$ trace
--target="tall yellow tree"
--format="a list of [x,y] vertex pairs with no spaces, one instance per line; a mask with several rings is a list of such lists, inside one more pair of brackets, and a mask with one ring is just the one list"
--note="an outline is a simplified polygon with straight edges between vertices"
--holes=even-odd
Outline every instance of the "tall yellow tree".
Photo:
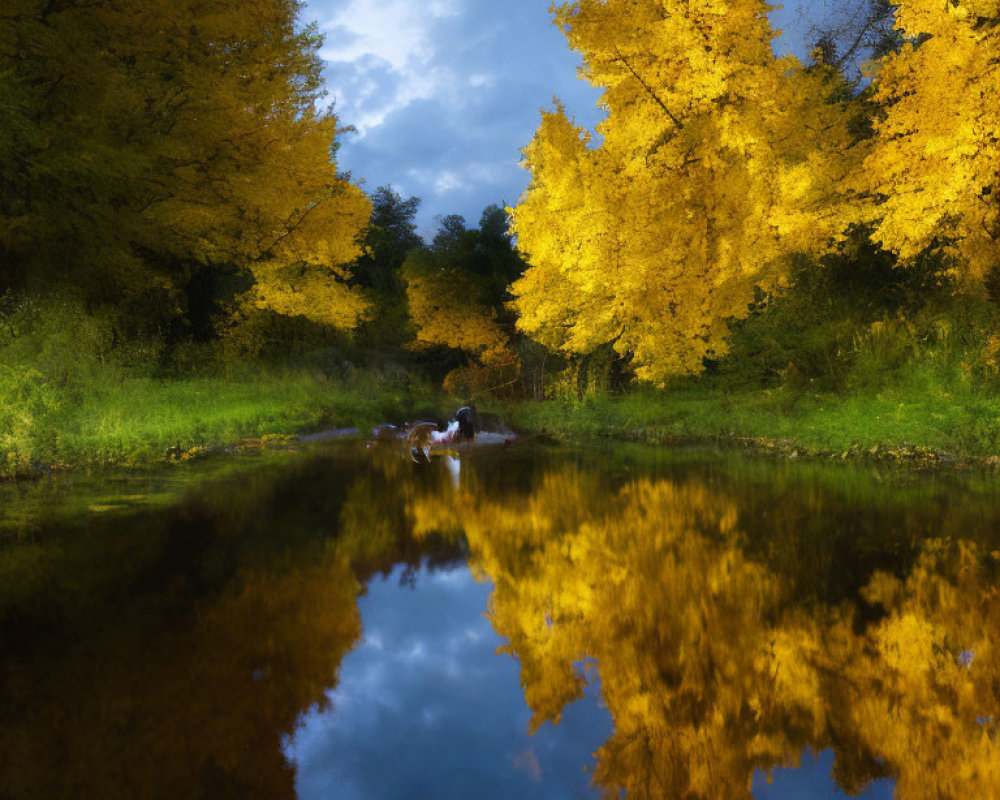
[[878,199],[873,211],[876,239],[906,260],[929,247],[937,247],[952,255],[962,277],[974,284],[1000,265],[1000,4],[995,0],[956,0],[942,3],[929,0],[899,0],[895,27],[910,40],[898,53],[887,56],[878,66],[876,99],[882,107],[882,116],[876,123],[877,136],[874,147],[857,174],[857,189]]
[[437,268],[429,251],[415,251],[408,258],[403,267],[406,282],[409,313],[416,327],[416,337],[412,347],[419,350],[435,346],[453,348],[476,358],[487,364],[500,362],[508,357],[507,338],[485,304],[481,301],[479,287],[467,274]]
[[612,340],[619,352],[633,354],[640,378],[659,383],[670,374],[699,371],[705,354],[724,352],[727,319],[745,315],[756,285],[771,287],[780,282],[788,253],[822,250],[840,236],[849,215],[840,201],[841,182],[854,155],[848,128],[851,111],[844,103],[826,101],[839,90],[834,71],[819,64],[804,70],[793,58],[774,58],[765,2],[758,0],[683,2],[679,0],[582,0],[556,7],[556,21],[585,62],[584,76],[605,91],[600,102],[609,115],[598,127],[599,145],[567,119],[561,106],[547,114],[524,156],[533,181],[512,215],[520,247],[532,266],[514,288],[523,331],[570,352],[585,352]]
[[0,22],[0,110],[0,168],[14,190],[0,200],[0,287],[40,289],[76,284],[91,303],[121,304],[122,298],[158,290],[177,292],[195,266],[228,264],[251,270],[257,282],[253,300],[259,306],[344,327],[355,325],[364,303],[347,285],[347,265],[361,252],[357,242],[371,209],[361,190],[339,175],[332,157],[338,120],[322,108],[320,38],[315,28],[299,24],[300,3],[293,0],[258,0],[237,4],[169,0],[119,4],[10,0]]
[[463,218],[457,215],[445,217],[431,247],[412,251],[402,266],[410,317],[415,327],[414,349],[422,350],[433,347],[448,348],[459,353],[463,363],[445,377],[444,386],[453,392],[468,393],[510,385],[516,380],[520,366],[512,316],[506,305],[510,298],[508,287],[524,268],[508,233],[508,215],[499,206],[489,205],[483,212],[478,228],[467,229]]

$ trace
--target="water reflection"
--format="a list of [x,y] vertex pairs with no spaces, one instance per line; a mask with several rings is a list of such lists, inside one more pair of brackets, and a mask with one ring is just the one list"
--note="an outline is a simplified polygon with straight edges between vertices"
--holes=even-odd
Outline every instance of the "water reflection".
[[529,712],[519,686],[516,661],[494,656],[501,641],[482,614],[491,587],[475,581],[467,570],[418,571],[412,587],[398,581],[404,572],[398,568],[388,579],[372,581],[359,603],[364,624],[363,642],[343,661],[338,686],[330,692],[328,706],[307,712],[286,749],[297,768],[296,787],[300,798],[529,798],[597,797],[582,767],[593,765],[592,754],[611,731],[608,713],[594,702],[574,705],[559,729],[545,728],[535,736],[528,735]]
[[[7,536],[0,549],[0,798],[155,798],[294,797],[294,770],[281,751],[281,736],[291,733],[301,712],[324,701],[343,657],[361,637],[356,597],[372,574],[398,564],[449,563],[461,557],[454,543],[405,543],[404,488],[378,494],[378,487],[393,483],[391,470],[363,468],[353,456],[345,460],[315,459],[193,487],[182,504],[169,510],[108,519],[102,514],[83,515],[74,525],[30,527],[31,536]],[[411,475],[405,486],[434,492],[436,475]]]
[[[775,769],[768,772],[758,771],[754,775],[752,793],[755,800],[800,800],[805,797],[811,800],[842,800],[844,794],[830,779],[834,763],[833,750],[828,749],[817,754],[808,753],[793,767]],[[872,781],[855,795],[866,800],[892,800],[894,791],[894,781],[886,778]]]
[[[999,553],[971,540],[923,536],[956,521],[897,515],[895,529],[869,531],[884,540],[857,544],[847,552],[869,549],[874,562],[885,561],[908,539],[907,552],[887,569],[864,570],[865,563],[840,561],[837,550],[811,541],[815,532],[781,528],[782,521],[799,516],[778,508],[764,523],[755,497],[702,479],[635,479],[609,493],[599,474],[573,467],[544,473],[529,493],[487,499],[474,493],[449,506],[421,497],[414,504],[415,530],[462,529],[468,538],[472,565],[496,584],[489,608],[492,623],[522,664],[521,678],[535,727],[547,720],[558,722],[563,709],[580,696],[587,679],[573,666],[582,658],[595,659],[616,730],[599,751],[595,781],[613,793],[624,789],[629,797],[748,797],[754,770],[796,763],[806,748],[834,748],[833,777],[843,790],[854,793],[874,779],[892,775],[901,798],[989,797],[1000,784],[996,718],[1000,687],[994,632],[1000,630]],[[797,569],[813,553],[847,575],[804,586],[815,565]],[[840,508],[838,519],[868,534],[873,514]],[[806,508],[815,518],[829,510],[830,499],[813,493]],[[861,587],[857,595],[844,594],[851,583]],[[829,532],[832,541],[845,538],[842,530]]]
[[[340,445],[192,487],[179,505],[104,513],[84,496],[74,520],[40,521],[15,508],[16,534],[0,535],[0,797],[313,797],[333,792],[361,797],[485,795],[583,793],[588,762],[596,791],[633,797],[777,798],[790,768],[814,752],[833,752],[832,783],[850,793],[891,779],[900,798],[991,797],[1000,785],[1000,655],[993,640],[1000,625],[1000,491],[991,483],[729,459],[718,455],[621,448],[596,454],[525,447],[470,454],[457,470],[440,460],[427,465]],[[829,784],[823,768],[793,774]],[[599,681],[603,712],[593,702]],[[773,792],[760,776],[774,773]]]

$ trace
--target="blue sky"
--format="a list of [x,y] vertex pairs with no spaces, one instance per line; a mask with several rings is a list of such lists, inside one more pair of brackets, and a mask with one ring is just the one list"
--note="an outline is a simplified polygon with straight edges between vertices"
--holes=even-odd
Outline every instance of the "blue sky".
[[[550,109],[556,94],[579,124],[592,128],[600,118],[596,90],[576,76],[580,58],[568,48],[564,37],[551,22],[548,0],[324,0],[309,0],[304,17],[318,21],[327,39],[321,54],[327,64],[324,77],[342,124],[356,126],[357,132],[342,134],[339,164],[369,191],[390,183],[404,196],[417,195],[424,201],[418,219],[421,235],[431,239],[439,216],[460,213],[474,226],[483,208],[490,203],[514,203],[527,184],[529,174],[519,166],[521,148],[529,142],[539,122],[541,109]],[[771,12],[772,24],[784,32],[775,49],[804,56],[804,33],[810,20],[823,14],[823,0],[813,0],[813,7],[794,5]]]
[[[300,717],[294,735],[285,741],[284,752],[296,768],[296,793],[299,800],[403,798],[445,800],[456,798],[561,800],[599,798],[600,792],[590,784],[595,752],[612,733],[612,720],[600,697],[599,672],[591,672],[584,698],[565,707],[560,724],[544,723],[533,737],[527,733],[531,713],[525,702],[516,658],[494,653],[504,640],[494,632],[485,614],[492,585],[475,581],[468,568],[418,573],[412,587],[401,583],[401,566],[386,579],[373,578],[359,602],[364,638],[340,665],[338,685],[328,692],[328,706],[311,709]],[[752,779],[755,800],[839,800],[845,796],[830,779],[834,753],[828,750],[818,754],[805,753],[798,767],[774,769],[770,781],[758,769]],[[862,800],[891,800],[895,782],[878,779],[860,793]]]

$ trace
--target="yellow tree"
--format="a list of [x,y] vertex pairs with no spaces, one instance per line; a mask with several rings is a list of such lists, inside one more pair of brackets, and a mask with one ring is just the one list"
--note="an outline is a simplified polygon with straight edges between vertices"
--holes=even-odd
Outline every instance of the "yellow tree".
[[899,53],[887,56],[878,66],[876,100],[882,105],[882,117],[876,122],[877,138],[855,181],[857,189],[879,200],[871,215],[876,220],[875,239],[907,260],[929,247],[939,247],[955,257],[960,275],[974,285],[1000,265],[1000,5],[996,0],[956,0],[950,3],[927,0],[899,0],[895,27],[910,40]]
[[510,312],[506,306],[510,298],[507,287],[525,268],[507,233],[509,220],[505,211],[492,204],[484,210],[478,228],[466,229],[464,219],[456,214],[445,217],[431,247],[412,251],[403,264],[409,313],[416,329],[414,348],[443,347],[462,352],[463,364],[446,376],[445,385],[449,390],[467,393],[510,384],[516,379],[520,365]]
[[805,70],[792,58],[774,58],[766,4],[757,0],[688,3],[677,0],[582,0],[556,7],[556,21],[585,60],[585,78],[605,89],[601,102],[609,116],[598,126],[599,146],[567,119],[562,108],[546,114],[524,157],[533,179],[513,214],[518,243],[532,267],[514,287],[522,330],[569,352],[585,352],[612,340],[619,352],[633,354],[640,378],[658,382],[671,374],[698,371],[706,354],[724,352],[727,319],[744,316],[756,285],[771,287],[780,281],[788,253],[820,250],[835,240],[846,225],[846,207],[839,200],[840,185],[852,156],[848,126],[851,110],[841,103],[825,101],[839,90],[834,71],[820,64]]
[[367,222],[371,206],[360,190],[338,174],[332,155],[338,120],[321,108],[320,38],[313,26],[299,25],[300,4],[292,0],[255,0],[239,4],[157,0],[140,4],[107,4],[70,0],[58,4],[11,0],[0,23],[0,93],[5,134],[0,137],[2,169],[16,191],[0,200],[0,285],[41,289],[68,284],[78,285],[91,303],[123,304],[121,299],[161,290],[176,296],[194,269],[230,265],[250,270],[257,281],[253,301],[259,306],[344,327],[354,326],[365,304],[348,286],[346,266],[360,253],[357,237]]
[[404,263],[403,272],[407,285],[407,296],[410,315],[416,327],[415,348],[420,349],[435,346],[442,346],[457,349],[486,363],[495,363],[506,358],[508,340],[487,307],[480,301],[478,288],[469,276],[453,270],[437,269],[429,251],[416,251]]

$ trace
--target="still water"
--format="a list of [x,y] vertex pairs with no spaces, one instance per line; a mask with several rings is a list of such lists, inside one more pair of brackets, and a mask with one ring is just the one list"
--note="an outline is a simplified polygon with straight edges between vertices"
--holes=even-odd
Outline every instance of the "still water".
[[1000,796],[1000,477],[758,460],[722,452],[624,447],[569,449],[520,444],[421,465],[342,441],[261,459],[225,459],[144,473],[63,476],[46,483],[0,488],[0,798],[600,798],[834,798],[988,798]]

